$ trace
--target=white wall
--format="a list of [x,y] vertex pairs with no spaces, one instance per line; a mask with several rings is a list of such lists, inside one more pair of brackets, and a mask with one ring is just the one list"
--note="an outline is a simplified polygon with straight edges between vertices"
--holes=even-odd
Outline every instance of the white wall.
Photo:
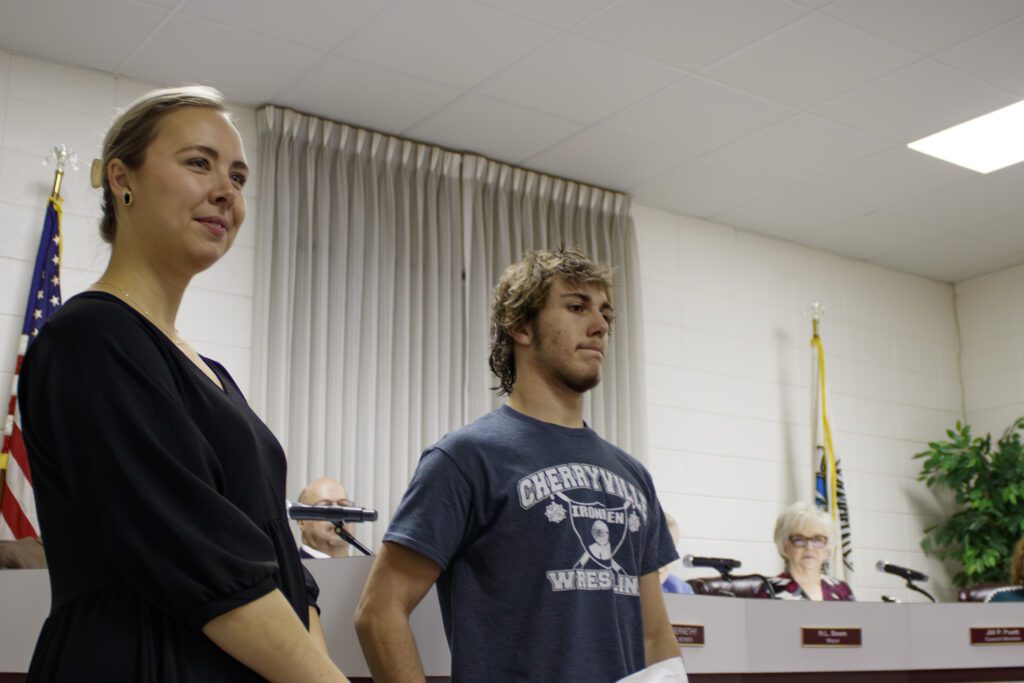
[[[809,487],[809,322],[802,312],[813,297],[829,308],[823,328],[830,373],[833,423],[852,501],[857,573],[853,587],[867,600],[884,593],[899,595],[898,582],[869,569],[879,557],[936,572],[919,551],[921,528],[932,521],[939,505],[913,478],[918,467],[909,457],[961,415],[952,287],[858,263],[701,221],[637,206],[644,284],[652,469],[668,510],[680,519],[687,552],[740,557],[748,568],[771,572],[780,568],[770,539],[775,513]],[[0,389],[10,386],[28,283],[54,169],[40,165],[52,145],[63,142],[77,148],[81,169],[68,172],[64,188],[64,294],[66,299],[94,281],[107,260],[107,247],[98,239],[99,193],[88,186],[88,166],[117,107],[125,105],[151,86],[111,75],[0,53]],[[192,284],[179,317],[179,329],[203,352],[225,363],[245,391],[250,376],[256,177],[248,185],[249,216],[231,254]],[[235,107],[251,164],[256,160],[255,116],[251,109]],[[982,366],[977,377],[1000,371]],[[1002,331],[1009,322],[986,321]],[[1022,369],[1018,342],[1016,372]]]
[[[771,537],[777,513],[790,502],[811,496],[810,417],[811,322],[805,311],[815,298],[827,306],[821,332],[826,351],[831,421],[851,503],[855,572],[851,583],[861,599],[877,599],[883,593],[907,598],[900,581],[874,571],[878,558],[932,573],[946,598],[952,598],[948,569],[921,554],[922,528],[934,522],[942,504],[915,478],[920,466],[910,457],[962,416],[957,333],[952,286],[861,263],[697,219],[639,206],[634,209],[641,250],[652,473],[666,509],[678,518],[684,540],[680,552],[742,559],[745,570],[776,574],[782,567]],[[678,569],[683,577],[707,574]]]
[[[44,167],[41,163],[54,145],[64,143],[76,149],[80,170],[68,170],[64,180],[62,292],[65,300],[94,282],[106,264],[110,249],[99,239],[100,193],[89,186],[89,164],[99,154],[102,139],[118,107],[123,107],[153,86],[95,71],[57,65],[0,51],[0,389],[6,398],[11,382],[30,278],[54,172],[53,166]],[[244,391],[249,386],[254,263],[255,189],[259,184],[254,176],[246,188],[250,214],[230,254],[213,268],[197,277],[185,298],[177,323],[181,332],[199,351],[224,363]],[[251,162],[256,156],[255,114],[252,109],[233,107]]]
[[1024,317],[1019,313],[1024,299],[1024,266],[1018,266],[960,283],[956,287],[956,303],[961,332],[962,346],[961,368],[963,375],[967,419],[976,435],[991,433],[996,440],[1014,420],[1024,415]]

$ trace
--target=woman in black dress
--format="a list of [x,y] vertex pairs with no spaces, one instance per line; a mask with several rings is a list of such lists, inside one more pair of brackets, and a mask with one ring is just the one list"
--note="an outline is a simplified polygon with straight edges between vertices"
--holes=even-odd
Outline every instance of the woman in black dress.
[[104,141],[103,162],[94,166],[93,185],[103,188],[102,236],[113,245],[110,264],[90,290],[72,298],[50,318],[28,350],[19,380],[20,407],[51,580],[53,602],[30,666],[29,681],[346,681],[329,658],[315,607],[316,586],[301,564],[287,523],[284,496],[286,458],[277,440],[251,410],[225,368],[198,354],[174,327],[182,295],[193,276],[217,262],[229,249],[246,214],[242,189],[248,173],[242,143],[216,90],[191,87],[153,92],[136,101],[115,123]]

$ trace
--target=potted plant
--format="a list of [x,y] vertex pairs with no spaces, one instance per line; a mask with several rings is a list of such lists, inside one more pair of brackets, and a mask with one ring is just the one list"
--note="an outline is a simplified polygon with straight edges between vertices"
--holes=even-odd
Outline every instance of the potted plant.
[[945,521],[927,528],[921,545],[926,554],[958,561],[963,568],[952,579],[958,587],[986,583],[1007,583],[1012,547],[1024,534],[1024,449],[1021,438],[1024,421],[1024,417],[1016,420],[992,448],[992,436],[972,437],[970,426],[957,422],[955,429],[946,431],[949,441],[930,442],[929,449],[913,456],[924,460],[919,478],[929,486],[948,489],[953,493],[958,510]]

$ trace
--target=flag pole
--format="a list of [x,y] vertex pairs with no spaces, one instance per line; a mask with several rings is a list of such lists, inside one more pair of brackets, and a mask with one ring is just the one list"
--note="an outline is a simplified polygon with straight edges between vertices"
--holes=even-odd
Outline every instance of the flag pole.
[[812,301],[809,306],[809,311],[812,323],[812,333],[811,346],[812,350],[811,365],[811,414],[810,418],[811,432],[811,497],[813,501],[817,494],[817,478],[819,470],[819,465],[825,453],[821,438],[821,416],[820,412],[821,406],[818,349],[814,340],[818,339],[820,321],[825,312],[825,307],[818,301]]
[[[18,346],[18,352],[12,382],[8,413],[3,423],[2,441],[0,441],[0,531],[14,531],[17,537],[26,531],[23,520],[28,519],[28,533],[35,535],[39,531],[32,526],[37,524],[31,507],[26,519],[17,494],[7,491],[11,485],[19,489],[19,495],[30,495],[31,491],[22,490],[27,473],[27,461],[19,440],[15,441],[15,431],[20,428],[16,423],[17,383],[22,359],[30,339],[23,330]],[[55,272],[59,274],[59,266],[63,246],[60,231],[60,218],[62,199],[60,192],[67,165],[77,170],[77,157],[75,151],[66,145],[60,144],[53,147],[43,164],[55,163],[54,179],[47,206],[42,239],[45,241],[51,217],[51,207],[55,216],[55,235],[48,241],[55,242],[56,252]],[[59,307],[59,277],[51,293]],[[13,481],[9,472],[13,458],[16,471]],[[41,243],[36,265],[38,270],[43,247]],[[3,500],[9,492],[13,497],[13,503]],[[11,527],[12,518],[16,522],[15,527]],[[43,299],[41,289],[37,294]],[[18,451],[12,452],[16,446]]]
[[57,200],[61,199],[60,191],[64,174],[64,170],[63,167],[58,167],[55,171],[55,175],[51,193],[51,197]]
[[825,308],[817,301],[811,303],[812,329],[811,343],[814,366],[812,421],[812,446],[815,458],[812,463],[815,473],[815,503],[828,513],[832,520],[836,534],[836,542],[833,546],[831,565],[834,577],[844,580],[847,568],[852,570],[852,563],[848,557],[852,551],[849,523],[849,508],[833,441],[827,406],[824,347],[819,334],[819,323]]

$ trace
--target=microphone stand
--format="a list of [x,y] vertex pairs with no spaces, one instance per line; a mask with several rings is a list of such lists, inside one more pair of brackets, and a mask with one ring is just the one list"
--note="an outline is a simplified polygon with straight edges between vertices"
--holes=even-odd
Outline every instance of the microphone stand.
[[356,548],[366,556],[372,557],[376,554],[362,544],[344,528],[341,523],[334,523],[334,530],[341,538]]
[[750,574],[734,578],[757,578],[761,579],[763,585],[767,590],[770,599],[775,600],[777,597],[774,587],[768,579],[763,574]]
[[[734,576],[729,570],[716,567],[719,572],[721,577],[723,580],[734,581],[742,579],[757,578],[761,579],[762,583],[767,589],[769,595],[769,599],[776,599],[776,593],[774,587],[764,575],[755,573],[756,574],[751,574]],[[732,597],[736,597],[734,593]]]
[[908,578],[906,581],[906,588],[907,588],[922,594],[928,598],[932,603],[936,603],[936,600],[930,593],[914,584],[912,580]]

